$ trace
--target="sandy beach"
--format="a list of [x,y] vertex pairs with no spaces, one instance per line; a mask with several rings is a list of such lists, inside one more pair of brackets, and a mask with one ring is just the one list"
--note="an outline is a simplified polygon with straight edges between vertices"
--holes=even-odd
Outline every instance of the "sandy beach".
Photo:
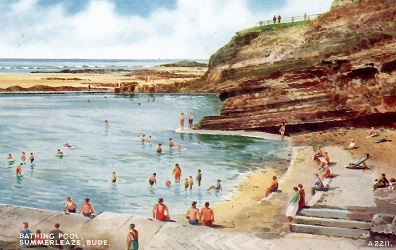
[[114,71],[106,71],[74,73],[40,73],[18,74],[0,74],[0,92],[8,93],[11,92],[15,93],[22,92],[62,91],[95,92],[113,92],[117,86],[131,84],[136,84],[135,92],[149,92],[149,88],[153,86],[163,87],[193,80],[205,74],[206,68],[198,67],[154,67],[149,69]]

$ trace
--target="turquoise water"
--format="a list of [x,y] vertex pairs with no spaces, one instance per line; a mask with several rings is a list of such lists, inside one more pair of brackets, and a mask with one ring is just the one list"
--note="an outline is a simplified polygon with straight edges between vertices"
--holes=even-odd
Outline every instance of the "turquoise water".
[[[145,216],[150,216],[152,207],[159,197],[163,197],[172,214],[184,213],[194,199],[198,202],[198,206],[202,207],[205,201],[216,203],[226,200],[236,191],[236,186],[247,172],[268,166],[268,162],[277,161],[280,156],[274,152],[285,152],[287,145],[279,141],[274,141],[232,136],[195,135],[179,134],[173,131],[179,126],[180,112],[187,114],[193,113],[195,123],[207,115],[219,115],[220,101],[216,95],[155,95],[155,102],[148,102],[149,95],[76,94],[52,95],[0,95],[0,158],[2,163],[0,169],[0,203],[4,203],[53,210],[62,210],[67,196],[71,196],[79,207],[88,196],[97,213],[104,211],[122,212]],[[174,185],[171,173],[175,163],[179,163],[182,170],[182,180],[190,175],[195,179],[199,167],[203,172],[202,188],[198,188],[196,182],[191,191],[184,191],[183,185]],[[23,177],[16,178],[15,173],[22,151],[29,157],[30,152],[34,152],[35,160],[33,168],[28,164],[24,165],[22,171]],[[209,186],[214,184],[219,177],[222,181],[224,192],[205,191]],[[157,173],[158,184],[151,191],[148,187],[148,180],[153,172]],[[166,146],[170,137],[176,144],[182,144],[183,150],[170,149]],[[153,144],[141,144],[139,135],[153,136]],[[164,154],[156,154],[157,143],[163,143]],[[118,183],[111,183],[110,179],[113,171],[117,173]],[[11,166],[6,159],[10,152],[16,160]],[[65,154],[63,158],[56,157],[56,149],[61,149]],[[72,145],[74,149],[67,149],[62,146],[67,142]],[[172,186],[168,189],[164,183],[168,180],[172,180]],[[103,126],[106,118],[109,122],[109,127]]]

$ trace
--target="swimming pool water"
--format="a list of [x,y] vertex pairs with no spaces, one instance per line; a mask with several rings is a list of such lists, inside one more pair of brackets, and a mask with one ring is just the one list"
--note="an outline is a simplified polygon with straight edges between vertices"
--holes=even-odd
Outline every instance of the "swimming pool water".
[[[283,156],[278,152],[285,152],[287,145],[283,142],[243,137],[212,135],[197,135],[179,134],[174,131],[179,125],[180,112],[184,112],[186,124],[188,124],[188,114],[193,113],[195,123],[207,115],[219,115],[220,101],[216,95],[155,95],[155,103],[152,96],[146,94],[126,95],[100,94],[7,94],[0,96],[0,158],[2,163],[0,169],[0,203],[62,211],[67,196],[71,196],[78,206],[83,204],[85,197],[89,197],[97,213],[104,211],[121,212],[145,216],[150,216],[152,207],[159,197],[163,197],[172,214],[184,213],[194,199],[198,204],[201,208],[205,202],[217,203],[229,198],[235,190],[243,175],[253,170],[264,168],[271,162]],[[174,186],[174,179],[171,174],[175,163],[179,163],[182,170],[182,184],[187,176],[193,176],[194,184],[192,191],[184,191],[183,184]],[[30,151],[35,154],[35,163],[32,169],[29,164],[23,165],[21,178],[15,177],[15,171],[23,150],[29,158]],[[216,184],[216,179],[222,179],[223,192],[205,191],[209,186]],[[153,172],[157,173],[158,185],[150,190],[147,182]],[[182,146],[182,150],[170,149],[166,146],[170,138]],[[198,188],[195,178],[199,168],[203,174],[202,187]],[[156,154],[157,143],[162,143],[164,150],[162,154]],[[10,152],[16,162],[10,166],[6,158]],[[117,183],[111,183],[111,177],[113,170],[117,175]],[[55,157],[58,148],[65,154],[63,158]],[[67,149],[62,146],[67,142],[72,145],[74,149]],[[168,189],[164,183],[169,179],[173,185]],[[146,135],[146,143],[142,144],[139,137]],[[150,134],[153,138],[153,144],[147,143]],[[104,120],[109,120],[109,126],[104,127]]]

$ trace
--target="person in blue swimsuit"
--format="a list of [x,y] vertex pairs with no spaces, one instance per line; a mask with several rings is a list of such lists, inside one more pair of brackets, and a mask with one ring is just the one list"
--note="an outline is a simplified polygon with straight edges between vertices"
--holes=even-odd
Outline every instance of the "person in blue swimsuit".
[[207,191],[212,190],[212,189],[218,191],[223,191],[221,184],[221,180],[219,179],[218,178],[216,186],[212,185]]

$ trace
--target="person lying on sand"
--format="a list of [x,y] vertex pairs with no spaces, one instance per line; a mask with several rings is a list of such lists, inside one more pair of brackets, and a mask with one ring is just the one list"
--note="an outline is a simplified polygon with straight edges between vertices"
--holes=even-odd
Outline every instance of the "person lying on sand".
[[392,140],[388,139],[385,137],[383,138],[379,139],[381,140],[376,140],[375,143],[390,142],[392,142]]

